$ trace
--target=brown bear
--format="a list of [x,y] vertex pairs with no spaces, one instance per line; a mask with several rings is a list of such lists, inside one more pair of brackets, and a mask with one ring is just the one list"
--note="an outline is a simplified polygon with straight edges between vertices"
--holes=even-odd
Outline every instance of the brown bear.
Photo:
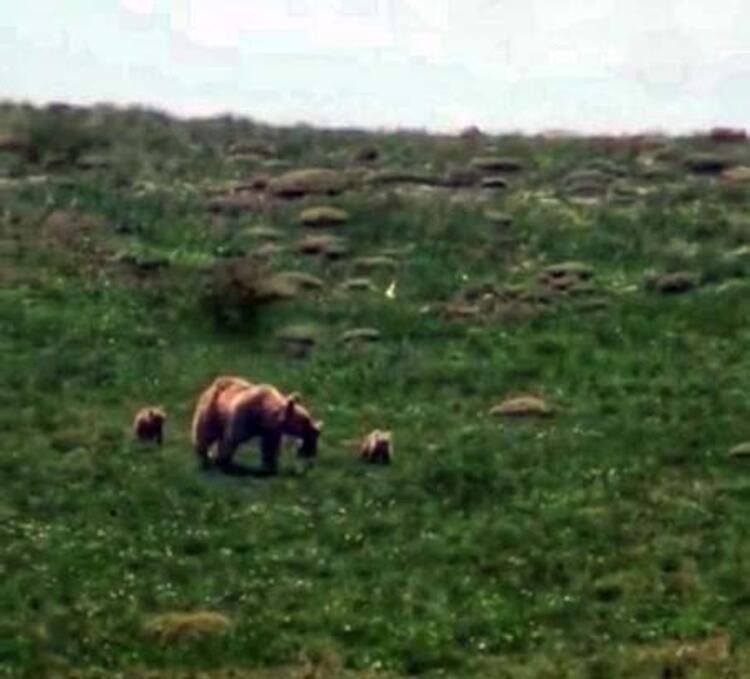
[[283,435],[291,436],[302,440],[297,456],[304,458],[313,458],[317,453],[317,442],[323,423],[314,421],[309,412],[299,404],[297,395],[285,396],[271,385],[255,385],[241,378],[231,377],[219,377],[201,394],[195,411],[192,434],[195,451],[204,469],[211,465],[209,451],[213,445],[218,444],[214,459],[220,470],[229,471],[232,467],[232,459],[238,447],[243,443],[255,437],[260,437],[263,473],[270,475],[278,472],[278,460]]
[[386,464],[390,463],[393,451],[392,440],[392,435],[390,431],[383,431],[375,429],[364,440],[360,449],[360,458],[364,461],[372,463],[381,463]]
[[163,409],[156,407],[146,407],[139,410],[134,417],[133,426],[133,432],[136,439],[145,442],[155,442],[159,445],[162,445],[163,437],[163,428],[166,418],[166,414]]

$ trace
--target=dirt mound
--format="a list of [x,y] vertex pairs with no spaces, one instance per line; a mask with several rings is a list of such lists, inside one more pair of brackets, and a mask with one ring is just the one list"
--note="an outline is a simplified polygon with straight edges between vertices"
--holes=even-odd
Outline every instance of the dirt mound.
[[482,188],[499,189],[504,189],[508,188],[509,184],[507,180],[503,177],[498,175],[490,175],[482,179],[480,184]]
[[250,227],[245,232],[248,237],[255,240],[264,241],[278,241],[283,239],[284,234],[281,230],[270,227],[260,225],[258,226]]
[[517,173],[522,172],[525,168],[524,162],[517,158],[487,155],[476,157],[471,161],[471,166],[483,172],[499,173],[501,174],[508,173]]
[[262,191],[266,189],[271,178],[269,174],[264,172],[258,172],[249,176],[247,179],[236,184],[234,188],[234,192]]
[[691,173],[702,175],[718,175],[726,170],[736,164],[730,159],[724,156],[706,153],[690,155],[685,161],[685,166]]
[[490,410],[490,414],[511,417],[551,417],[554,413],[554,409],[544,400],[536,396],[524,395],[507,399]]
[[471,188],[477,186],[480,182],[483,174],[475,168],[455,167],[447,170],[443,175],[441,179],[441,184],[446,187],[453,188]]
[[500,210],[487,209],[482,213],[485,219],[495,226],[500,227],[510,227],[513,223],[513,218],[506,213],[499,211]]
[[666,294],[676,294],[688,292],[696,288],[700,282],[700,276],[698,273],[689,271],[679,271],[658,275],[647,275],[645,283],[647,289]]
[[348,291],[365,292],[376,292],[377,288],[371,279],[366,277],[355,277],[344,280],[340,285],[340,289]]
[[574,170],[565,176],[562,184],[562,188],[565,193],[572,196],[589,197],[594,197],[606,194],[610,184],[614,179],[611,174],[600,169],[588,167]]
[[408,184],[406,185],[429,186],[439,186],[443,183],[440,178],[436,176],[419,172],[401,169],[384,169],[369,173],[364,180],[366,184],[378,186]]
[[738,184],[750,184],[750,166],[741,165],[723,170],[721,173],[721,179],[729,183]]
[[375,342],[381,340],[381,332],[374,328],[364,327],[362,328],[355,328],[345,332],[340,335],[339,340],[345,344],[358,344]]
[[381,270],[391,270],[397,266],[397,262],[392,258],[386,256],[378,255],[380,256],[361,257],[353,260],[352,265],[355,272],[359,274],[369,274]]
[[258,213],[263,212],[268,205],[267,201],[263,196],[256,193],[243,191],[238,193],[219,195],[212,198],[207,201],[206,206],[209,212],[226,215],[235,216],[245,213]]
[[31,143],[26,136],[6,133],[4,134],[0,134],[0,152],[11,153],[21,156],[27,156],[31,153],[32,149]]
[[319,343],[321,334],[319,328],[311,325],[299,324],[286,326],[276,334],[276,338],[282,349],[286,354],[296,358],[303,358],[309,355],[313,348]]
[[319,291],[325,289],[325,284],[323,280],[311,274],[305,272],[295,271],[288,271],[276,274],[273,278],[278,281],[285,281],[294,286],[300,291]]
[[146,620],[143,627],[145,633],[149,636],[156,637],[161,643],[170,643],[192,638],[221,634],[228,632],[232,626],[232,620],[223,614],[209,611],[196,611],[194,612],[174,612],[157,615]]
[[554,264],[547,267],[540,273],[538,278],[541,285],[553,291],[561,292],[570,291],[576,288],[580,288],[581,284],[590,280],[593,276],[593,270],[587,265],[580,262],[564,262],[562,263]]
[[[723,634],[703,639],[687,640],[674,639],[662,641],[657,644],[640,646],[634,649],[630,655],[629,662],[633,677],[637,676],[686,677],[694,676],[709,677],[728,676],[722,669],[722,665],[730,659],[731,655],[729,635]],[[692,672],[699,669],[700,673]]]
[[317,255],[333,260],[343,258],[349,253],[349,249],[344,240],[335,236],[324,234],[314,235],[306,236],[298,240],[294,247],[295,251],[300,254],[309,255]]
[[349,176],[342,172],[330,169],[318,168],[308,168],[293,170],[271,179],[268,183],[267,189],[272,195],[282,198],[296,198],[308,195],[338,195],[351,186],[351,180]]
[[319,227],[336,226],[346,223],[349,219],[349,214],[345,211],[341,209],[329,206],[315,206],[307,208],[300,213],[299,218],[300,222],[305,226],[312,227]]
[[482,307],[477,304],[470,304],[458,302],[454,303],[446,303],[437,307],[441,316],[449,320],[471,320],[479,318],[483,312]]
[[750,458],[750,440],[736,445],[731,448],[729,452],[729,456],[733,458],[740,458],[745,459]]

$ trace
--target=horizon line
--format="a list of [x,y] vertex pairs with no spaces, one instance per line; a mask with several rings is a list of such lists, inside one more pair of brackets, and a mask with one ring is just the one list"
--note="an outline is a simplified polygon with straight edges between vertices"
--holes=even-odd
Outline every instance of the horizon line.
[[552,124],[543,128],[512,128],[500,129],[478,124],[459,125],[447,127],[369,125],[351,122],[317,122],[301,119],[275,122],[254,117],[251,113],[235,110],[218,108],[201,112],[181,110],[157,102],[125,100],[117,101],[92,98],[88,99],[30,98],[4,98],[0,99],[0,106],[28,106],[41,109],[56,106],[67,106],[73,108],[110,108],[122,110],[139,110],[163,115],[183,122],[209,120],[227,117],[243,120],[261,126],[280,129],[306,127],[323,131],[368,133],[377,134],[417,133],[429,136],[458,136],[470,129],[476,129],[480,134],[490,137],[545,137],[549,139],[613,137],[633,137],[644,136],[674,138],[700,136],[715,129],[727,129],[750,132],[744,125],[721,121],[702,126],[687,126],[674,129],[652,126],[627,129],[613,129],[605,131],[591,129],[558,127]]

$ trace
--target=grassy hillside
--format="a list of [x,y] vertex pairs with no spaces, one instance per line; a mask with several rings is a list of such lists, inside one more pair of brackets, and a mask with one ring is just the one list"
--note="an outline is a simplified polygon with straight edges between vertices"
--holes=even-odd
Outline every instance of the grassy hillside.
[[[737,445],[750,438],[747,385],[750,369],[750,192],[748,143],[708,138],[560,139],[318,131],[310,128],[275,129],[232,118],[180,121],[149,111],[55,107],[43,110],[6,104],[0,108],[0,411],[3,436],[0,448],[0,668],[7,676],[300,677],[384,677],[414,674],[457,677],[734,677],[750,673],[750,470]],[[192,409],[199,392],[218,374],[235,374],[297,392],[325,426],[316,465],[306,473],[286,448],[276,479],[239,478],[199,471],[188,440]],[[136,409],[160,403],[169,413],[163,449],[134,444],[128,427]],[[362,465],[356,445],[373,428],[392,429],[397,452],[391,466]],[[552,415],[509,417],[492,408],[522,394],[543,399]],[[300,213],[319,206],[339,208],[338,224],[304,225]],[[246,463],[259,456],[253,443],[238,455]]]

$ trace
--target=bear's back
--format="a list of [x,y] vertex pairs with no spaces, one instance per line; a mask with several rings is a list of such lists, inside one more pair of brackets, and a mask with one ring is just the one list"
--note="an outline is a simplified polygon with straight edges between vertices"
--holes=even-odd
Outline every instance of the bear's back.
[[252,421],[263,426],[279,426],[284,413],[287,400],[275,387],[265,384],[260,384],[242,388],[231,387],[221,394],[219,398],[219,407],[227,413],[236,416],[240,416],[247,421]]
[[253,386],[252,383],[243,378],[235,376],[218,376],[213,382],[210,388],[214,390],[216,393],[220,393],[228,389],[247,388]]
[[233,383],[227,383],[221,386],[224,387],[216,393],[215,400],[216,406],[218,411],[223,414],[229,413],[236,407],[235,403],[238,402],[239,397],[257,389],[257,386],[248,383],[237,382]]

